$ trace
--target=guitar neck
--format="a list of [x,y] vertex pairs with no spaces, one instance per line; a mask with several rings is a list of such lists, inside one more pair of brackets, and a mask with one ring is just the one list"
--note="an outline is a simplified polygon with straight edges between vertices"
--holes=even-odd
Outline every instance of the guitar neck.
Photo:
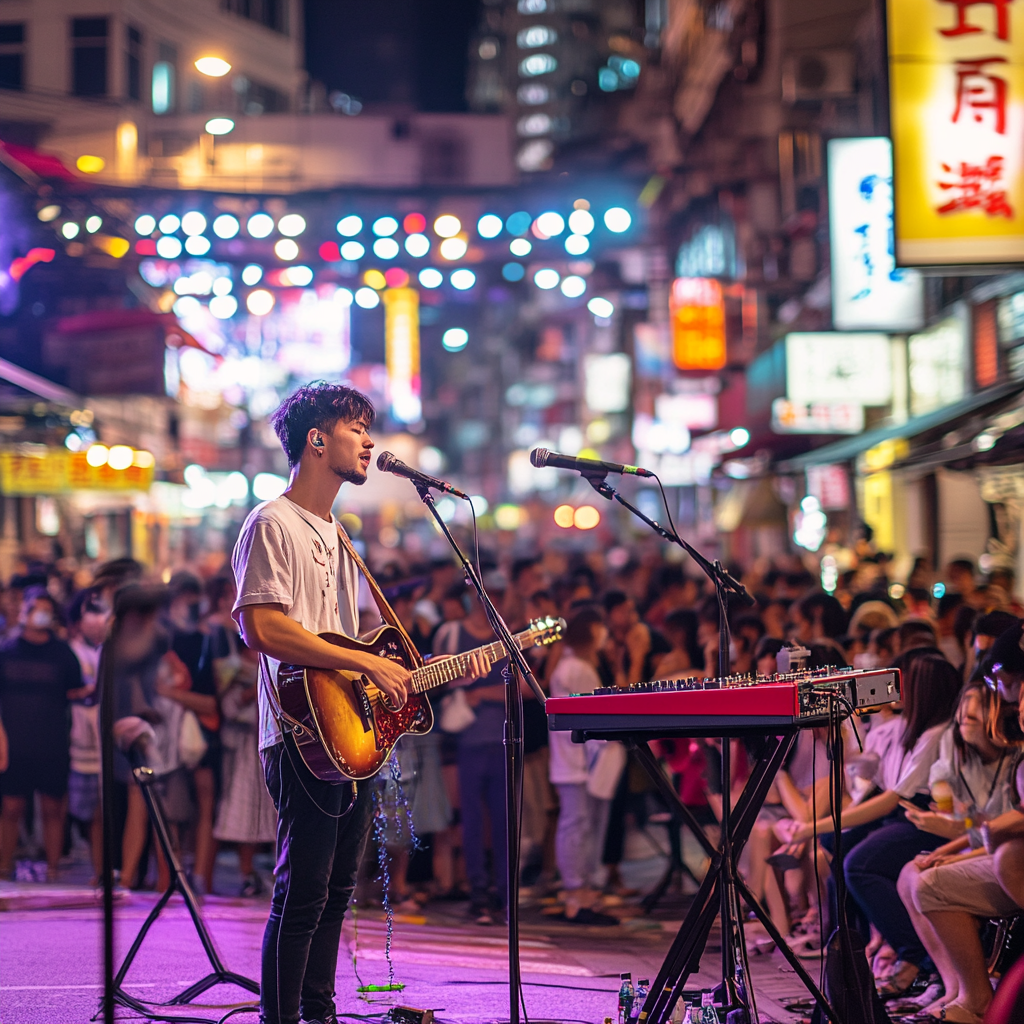
[[[461,678],[465,675],[472,654],[481,654],[491,666],[505,656],[504,646],[496,641],[472,651],[432,661],[412,672],[412,688],[414,692],[421,693]],[[519,648],[523,648],[523,638],[529,634],[517,634],[513,638]]]

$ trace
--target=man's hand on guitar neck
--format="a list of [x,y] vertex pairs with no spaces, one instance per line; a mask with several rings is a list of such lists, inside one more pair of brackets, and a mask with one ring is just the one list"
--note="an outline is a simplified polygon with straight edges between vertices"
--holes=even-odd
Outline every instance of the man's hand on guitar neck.
[[435,655],[428,660],[434,663],[454,657],[461,657],[466,659],[465,670],[461,676],[453,680],[450,685],[458,687],[465,687],[489,674],[492,666],[488,658],[479,650],[475,650],[462,655]]
[[404,665],[366,652],[337,646],[306,630],[301,624],[285,615],[279,604],[245,605],[239,612],[239,622],[244,640],[250,648],[286,664],[364,673],[387,695],[393,707],[401,707],[406,701],[410,687],[411,674]]

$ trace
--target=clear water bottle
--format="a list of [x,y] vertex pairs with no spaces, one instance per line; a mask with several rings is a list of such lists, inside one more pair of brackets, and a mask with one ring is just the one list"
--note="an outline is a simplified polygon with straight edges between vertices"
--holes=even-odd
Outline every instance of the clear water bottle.
[[649,979],[638,979],[636,987],[633,1008],[633,1018],[639,1021],[643,1010],[643,1006],[649,991]]
[[618,1024],[629,1024],[635,995],[630,972],[620,974],[620,987],[618,1001]]
[[720,1018],[713,1001],[713,993],[705,991],[702,995],[702,1003],[700,1019],[700,1024],[721,1024]]
[[699,1024],[699,1022],[695,1022],[693,1016],[693,1008],[692,1004],[681,1001],[683,1009],[681,1020],[681,1024]]
[[735,966],[734,978],[739,1001],[745,1006],[748,1004],[748,999],[745,972],[741,961],[737,960]]

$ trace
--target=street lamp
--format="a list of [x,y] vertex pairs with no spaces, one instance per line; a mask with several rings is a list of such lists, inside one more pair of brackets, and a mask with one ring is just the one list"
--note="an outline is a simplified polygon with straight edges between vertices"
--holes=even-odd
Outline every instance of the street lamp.
[[205,56],[195,60],[194,65],[200,73],[209,77],[218,78],[224,77],[230,72],[232,65],[224,59],[214,56]]

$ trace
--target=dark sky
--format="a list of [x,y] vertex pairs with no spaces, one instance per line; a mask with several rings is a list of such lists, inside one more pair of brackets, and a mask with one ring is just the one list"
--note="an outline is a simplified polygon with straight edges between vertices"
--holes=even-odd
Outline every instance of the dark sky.
[[409,103],[423,111],[458,111],[466,109],[465,90],[469,35],[477,23],[479,0],[305,0],[307,68],[312,78],[323,82],[329,90],[341,90],[365,102]]

